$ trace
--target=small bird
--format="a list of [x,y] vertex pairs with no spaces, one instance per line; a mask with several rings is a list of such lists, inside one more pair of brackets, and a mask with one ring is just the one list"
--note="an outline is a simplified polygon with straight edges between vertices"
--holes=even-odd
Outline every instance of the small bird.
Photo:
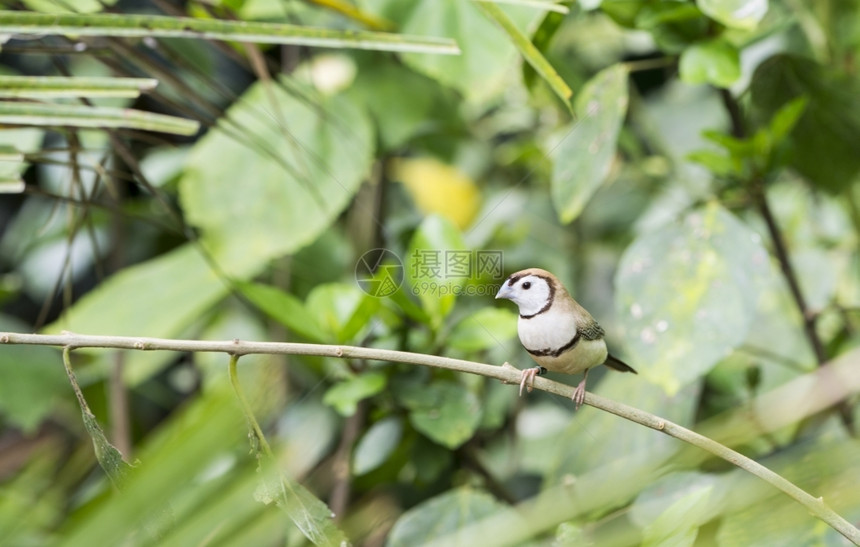
[[529,392],[536,376],[549,371],[573,374],[584,372],[584,377],[575,390],[572,398],[578,410],[584,400],[587,375],[590,369],[602,364],[618,371],[637,373],[633,368],[608,353],[604,337],[604,331],[588,311],[573,299],[559,280],[547,270],[531,268],[511,274],[494,297],[512,300],[519,307],[518,336],[525,349],[540,366],[523,370],[519,395],[527,384]]

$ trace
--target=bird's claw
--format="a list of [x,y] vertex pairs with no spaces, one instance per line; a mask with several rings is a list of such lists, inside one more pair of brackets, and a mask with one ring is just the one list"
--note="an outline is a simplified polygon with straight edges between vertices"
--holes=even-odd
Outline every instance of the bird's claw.
[[572,400],[575,404],[575,409],[578,410],[584,402],[585,396],[585,381],[583,380],[575,389],[572,396]]
[[533,390],[533,387],[535,376],[544,373],[542,367],[533,367],[522,371],[521,381],[520,384],[519,395],[522,396],[522,392],[524,387],[525,387],[529,393]]

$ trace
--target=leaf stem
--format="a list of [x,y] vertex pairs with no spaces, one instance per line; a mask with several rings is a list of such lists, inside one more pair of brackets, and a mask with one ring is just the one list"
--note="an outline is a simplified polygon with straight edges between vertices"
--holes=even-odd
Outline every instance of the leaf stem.
[[264,435],[261,428],[254,415],[253,410],[242,390],[238,378],[237,367],[239,356],[238,354],[230,354],[228,369],[230,381],[232,386],[248,424],[256,438],[264,453],[269,458],[274,458],[273,452]]

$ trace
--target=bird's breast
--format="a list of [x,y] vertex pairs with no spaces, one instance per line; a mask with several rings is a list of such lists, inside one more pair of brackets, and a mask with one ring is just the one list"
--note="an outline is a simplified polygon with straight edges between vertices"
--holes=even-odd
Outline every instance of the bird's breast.
[[538,364],[552,371],[570,374],[577,374],[605,362],[608,354],[604,340],[588,340],[580,336],[574,345],[569,346],[578,333],[575,319],[571,314],[553,313],[553,309],[529,319],[520,318],[518,322],[518,334],[522,344]]

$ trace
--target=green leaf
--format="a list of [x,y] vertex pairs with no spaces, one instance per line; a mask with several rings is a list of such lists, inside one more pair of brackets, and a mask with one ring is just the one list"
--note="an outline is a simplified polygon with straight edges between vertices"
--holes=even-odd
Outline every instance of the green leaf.
[[179,182],[180,200],[190,222],[202,230],[203,240],[221,267],[228,268],[244,261],[268,260],[295,251],[316,239],[349,203],[368,171],[372,160],[372,133],[368,118],[344,97],[311,94],[307,97],[295,96],[274,83],[256,83],[226,112],[229,123],[223,120],[194,146],[189,156],[186,173]]
[[352,340],[356,335],[369,327],[372,318],[380,305],[380,299],[366,294],[356,286],[338,283],[330,283],[317,286],[308,296],[304,307],[310,314],[311,319],[325,331],[329,333],[329,339],[334,339],[341,343]]
[[139,96],[142,91],[149,91],[157,86],[158,80],[147,78],[88,77],[19,76],[0,75],[0,98],[21,98],[88,97],[114,97],[135,98]]
[[[631,505],[628,515],[633,524],[643,529],[656,522],[661,515],[665,515],[673,504],[694,494],[710,489],[707,500],[712,511],[719,506],[733,490],[731,474],[715,474],[696,471],[675,471],[655,479],[637,495],[635,502]],[[704,519],[709,519],[708,515],[700,513],[692,519],[701,524]]]
[[698,163],[708,169],[714,174],[718,176],[738,175],[739,166],[730,157],[711,150],[698,150],[690,153],[686,156],[688,160]]
[[631,29],[637,28],[636,22],[640,12],[646,4],[640,0],[602,0],[599,5],[600,10],[610,17],[616,23],[621,26]]
[[517,335],[517,314],[501,308],[483,308],[465,318],[456,325],[447,340],[448,346],[465,351],[479,351],[500,345]]
[[[402,57],[408,65],[447,85],[460,91],[471,101],[483,100],[500,92],[505,88],[510,68],[515,58],[515,49],[508,36],[484,16],[474,2],[457,0],[418,0],[403,23],[402,31],[412,34],[426,36],[442,36],[454,38],[462,53],[458,56],[446,56],[422,54],[406,54]],[[519,30],[524,30],[541,15],[539,11],[521,6],[503,6],[503,10]]]
[[237,282],[236,286],[247,299],[256,307],[291,330],[312,341],[322,343],[330,341],[311,313],[307,310],[302,302],[294,296],[276,287],[252,282]]
[[100,466],[116,488],[122,490],[133,468],[130,464],[126,462],[118,449],[109,442],[97,420],[88,408],[82,408],[82,416],[85,427],[93,443],[95,454]]
[[[562,26],[566,18],[566,14],[557,12],[548,12],[538,26],[533,35],[531,41],[538,50],[545,56],[557,32]],[[535,84],[538,75],[534,68],[529,64],[525,64],[522,69],[524,82],[530,90]]]
[[384,463],[398,445],[401,439],[403,426],[400,418],[392,416],[381,420],[372,425],[358,442],[352,455],[352,469],[354,475],[362,475],[374,470]]
[[705,373],[745,339],[756,309],[757,293],[754,279],[767,273],[768,257],[757,236],[718,204],[712,203],[687,215],[682,222],[671,223],[638,238],[623,254],[616,278],[616,306],[626,329],[629,352],[635,359],[639,373],[663,387],[670,395]]
[[114,445],[109,442],[95,416],[91,411],[78,383],[71,365],[71,352],[70,348],[64,348],[62,356],[64,370],[76,396],[85,428],[91,439],[97,461],[113,485],[120,490],[124,489],[125,484],[133,467],[125,461],[122,454]]
[[[61,355],[50,347],[6,346],[0,352],[0,410],[5,422],[20,428],[24,433],[34,434],[38,427],[52,412],[58,400],[72,395],[62,369]],[[19,326],[8,330],[25,330],[26,327]],[[6,320],[2,329],[6,329]]]
[[199,123],[193,120],[131,109],[121,108],[63,104],[51,104],[3,101],[0,104],[0,123],[42,127],[65,126],[91,128],[123,128],[170,133],[180,135],[194,135],[199,130]]
[[403,514],[397,521],[392,529],[387,542],[388,547],[409,547],[425,543],[430,538],[437,538],[454,532],[502,510],[506,507],[488,494],[468,487],[457,488],[423,502]]
[[718,39],[695,44],[684,50],[680,59],[680,76],[683,81],[690,84],[712,84],[718,87],[727,88],[739,78],[741,73],[739,52],[734,46],[725,40]]
[[713,487],[709,485],[686,495],[674,503],[643,531],[643,546],[692,546],[697,536],[699,527],[703,524],[710,508],[710,498]]
[[712,22],[694,4],[686,2],[645,2],[637,13],[635,23],[636,28],[649,31],[657,45],[665,53],[680,54],[689,46],[710,36]]
[[769,127],[770,135],[774,145],[780,144],[791,132],[807,108],[809,101],[807,97],[802,96],[788,102],[776,112],[770,122]]
[[[109,278],[79,300],[58,320],[45,328],[45,332],[56,333],[66,329],[75,332],[109,335],[142,336],[168,338],[175,338],[202,316],[212,306],[227,294],[228,288],[193,244],[188,244],[161,256],[123,270]],[[127,383],[136,384],[148,378],[170,359],[170,353],[130,352],[127,357],[125,373]],[[251,277],[265,266],[261,261],[249,261],[233,264],[231,274],[238,279]],[[75,350],[93,353],[97,350]]]
[[81,15],[77,14],[41,14],[24,12],[0,11],[0,34],[19,34],[43,36],[49,34],[80,36],[161,37],[180,37],[198,39],[232,40],[255,43],[292,44],[318,47],[351,48],[390,51],[419,51],[436,54],[453,55],[458,53],[457,45],[451,39],[422,36],[409,36],[352,29],[344,30],[293,25],[207,18],[120,14]]
[[817,186],[832,193],[839,193],[853,184],[860,171],[860,155],[855,144],[860,142],[860,88],[855,81],[838,77],[832,70],[809,59],[790,55],[776,55],[763,62],[754,73],[751,85],[752,104],[763,125],[773,120],[779,110],[798,97],[806,97],[808,101],[806,108],[790,132],[788,163]]
[[703,13],[729,27],[748,30],[755,28],[768,11],[768,0],[696,0],[697,5]]
[[[297,401],[292,401],[278,412],[277,426],[279,447],[278,466],[289,477],[302,477],[311,472],[323,460],[328,457],[339,436],[342,419],[330,406],[323,404],[321,400],[315,397],[303,397]],[[266,390],[257,391],[265,396]]]
[[490,2],[478,2],[477,4],[488,17],[499,25],[507,34],[512,43],[516,46],[526,61],[547,83],[553,91],[562,101],[566,107],[570,107],[569,101],[573,93],[570,88],[538,49],[525,34],[521,31],[510,17],[497,4]]
[[565,128],[561,142],[550,152],[554,159],[551,184],[552,199],[560,221],[566,224],[577,218],[593,195],[608,176],[615,155],[620,129],[626,113],[628,101],[627,70],[623,65],[617,64],[598,73],[582,89],[576,100],[576,111],[579,118],[572,125]]
[[413,294],[417,295],[424,309],[431,317],[431,326],[434,330],[439,328],[455,302],[457,293],[468,277],[460,275],[458,257],[472,256],[465,246],[462,235],[452,222],[440,216],[430,215],[421,223],[411,239],[404,262],[407,278]]
[[743,139],[739,139],[721,132],[712,130],[706,130],[701,133],[705,138],[719,145],[724,148],[736,159],[741,159],[749,157],[753,152],[753,148],[749,140]]
[[421,388],[421,393],[405,399],[404,403],[410,408],[410,420],[414,427],[435,442],[451,449],[457,448],[472,437],[480,422],[481,410],[479,399],[463,385],[452,382],[439,381]]
[[[592,411],[578,419],[584,407],[572,416],[565,430],[554,437],[551,444],[544,445],[543,450],[534,456],[535,463],[543,466],[545,483],[554,484],[563,481],[566,476],[586,474],[611,462],[623,466],[627,457],[635,458],[643,454],[653,454],[677,449],[677,441],[664,435],[658,436],[634,423],[618,420],[615,416],[605,412]],[[651,412],[676,423],[685,424],[694,423],[700,398],[698,386],[692,385],[679,391],[676,395],[669,397],[661,386],[643,380],[643,369],[638,367],[639,375],[609,372],[597,383],[589,376],[588,389],[600,396],[613,400],[622,400],[634,408],[647,408]],[[585,436],[590,439],[590,450],[574,449]],[[600,503],[594,510],[611,510],[612,505],[604,505]],[[619,347],[611,347],[612,353],[621,353]],[[628,354],[622,353],[621,357],[633,361]],[[647,363],[641,366],[651,366]]]
[[354,414],[358,403],[381,392],[387,384],[387,376],[381,372],[366,372],[357,375],[347,380],[338,383],[328,389],[323,399],[324,403],[331,406],[340,414],[344,416],[350,416]]
[[377,124],[380,139],[386,150],[395,150],[404,144],[417,133],[426,128],[429,118],[436,123],[443,123],[439,116],[457,109],[453,104],[449,107],[440,105],[453,103],[448,97],[454,95],[449,92],[444,96],[441,90],[449,91],[433,80],[408,68],[401,63],[387,62],[374,58],[372,62],[360,65],[357,79],[347,93],[366,105]]

